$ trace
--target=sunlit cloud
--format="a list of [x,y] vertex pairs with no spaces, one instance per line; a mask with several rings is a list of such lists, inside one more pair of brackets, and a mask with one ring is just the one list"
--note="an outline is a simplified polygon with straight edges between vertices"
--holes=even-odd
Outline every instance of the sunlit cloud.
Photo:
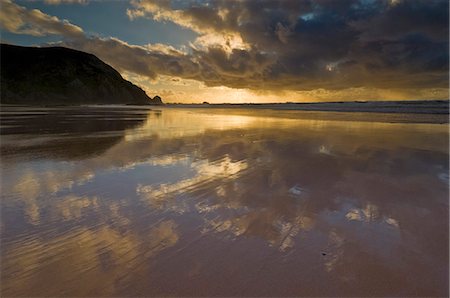
[[242,38],[239,33],[227,34],[208,33],[200,36],[190,45],[197,50],[206,50],[210,47],[223,47],[227,53],[231,53],[233,49],[247,50],[250,49],[250,45],[244,42]]
[[83,30],[79,27],[70,23],[69,21],[60,19],[54,16],[50,16],[36,9],[30,10],[16,4],[9,0],[1,0],[0,19],[0,27],[3,29],[16,34],[26,34],[34,36],[59,35],[70,38],[78,38],[83,36]]

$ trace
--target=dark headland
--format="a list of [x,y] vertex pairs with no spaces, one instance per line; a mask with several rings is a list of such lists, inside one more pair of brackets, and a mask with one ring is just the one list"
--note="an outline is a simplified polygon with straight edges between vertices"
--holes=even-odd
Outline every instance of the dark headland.
[[1,54],[1,93],[1,104],[40,105],[66,105],[89,104],[136,104],[141,105],[162,104],[161,98],[157,96],[152,99],[139,87],[122,78],[118,71],[91,54],[62,47],[46,47],[42,48],[17,46],[5,44],[0,44]]

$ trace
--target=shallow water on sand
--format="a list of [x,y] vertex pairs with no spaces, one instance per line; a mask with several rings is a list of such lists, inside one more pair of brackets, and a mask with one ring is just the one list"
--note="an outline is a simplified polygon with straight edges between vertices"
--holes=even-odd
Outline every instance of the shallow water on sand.
[[152,110],[135,107],[105,107],[51,108],[3,107],[1,117],[1,286],[2,296],[371,296],[444,296],[448,294],[448,160],[448,123],[432,116],[252,110],[188,109],[164,108]]

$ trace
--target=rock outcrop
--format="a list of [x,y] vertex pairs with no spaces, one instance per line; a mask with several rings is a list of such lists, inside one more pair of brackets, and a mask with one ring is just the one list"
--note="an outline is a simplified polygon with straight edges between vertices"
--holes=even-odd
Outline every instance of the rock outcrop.
[[160,96],[156,95],[152,100],[153,104],[163,104],[162,100]]

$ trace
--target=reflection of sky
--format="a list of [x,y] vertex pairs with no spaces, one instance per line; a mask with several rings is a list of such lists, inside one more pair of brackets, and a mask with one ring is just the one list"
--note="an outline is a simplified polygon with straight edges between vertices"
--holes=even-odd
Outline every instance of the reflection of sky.
[[[61,155],[52,141],[39,143],[39,150],[27,152],[19,149],[25,143],[17,142],[17,153],[9,153],[2,161],[2,271],[5,294],[81,295],[120,295],[125,293],[162,295],[166,290],[176,296],[187,294],[186,289],[195,285],[206,294],[218,293],[232,295],[231,288],[241,287],[240,279],[256,292],[268,290],[265,284],[271,284],[274,294],[299,295],[361,293],[373,288],[377,295],[418,293],[432,295],[444,292],[447,280],[448,216],[448,173],[448,125],[311,120],[292,117],[271,117],[257,111],[236,115],[187,110],[164,109],[160,112],[149,112],[147,120],[134,128],[125,128],[122,138],[97,152],[93,151],[86,156]],[[297,280],[309,280],[313,285],[308,290],[296,288]],[[283,273],[293,278],[281,281],[275,277]],[[228,277],[229,283],[220,289],[217,283]],[[382,285],[391,280],[397,285],[388,289]],[[95,126],[89,134],[78,136],[83,140],[95,132]],[[64,136],[56,135],[64,150]],[[8,135],[9,143],[21,138]],[[327,289],[317,286],[321,281],[328,285]],[[82,291],[77,280],[87,284]],[[170,286],[176,278],[178,286]]]

